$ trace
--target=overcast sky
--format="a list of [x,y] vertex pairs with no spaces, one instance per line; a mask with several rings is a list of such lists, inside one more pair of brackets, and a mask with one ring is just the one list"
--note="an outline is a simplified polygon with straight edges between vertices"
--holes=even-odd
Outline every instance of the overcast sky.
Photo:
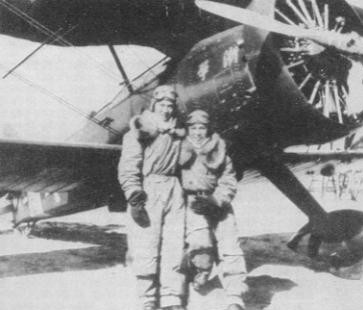
[[[0,102],[2,109],[0,115],[0,137],[7,135],[24,139],[47,140],[55,141],[64,139],[82,125],[84,120],[80,115],[72,111],[44,92],[49,92],[65,100],[86,113],[99,109],[113,98],[121,89],[120,83],[122,79],[109,50],[107,46],[77,47],[60,47],[47,45],[41,49],[25,63],[16,70],[14,75],[10,75],[4,79],[0,78]],[[131,78],[136,76],[161,59],[164,55],[152,49],[132,46],[119,46],[115,47],[124,66]],[[0,73],[1,77],[11,68],[41,44],[2,35],[0,39]]]

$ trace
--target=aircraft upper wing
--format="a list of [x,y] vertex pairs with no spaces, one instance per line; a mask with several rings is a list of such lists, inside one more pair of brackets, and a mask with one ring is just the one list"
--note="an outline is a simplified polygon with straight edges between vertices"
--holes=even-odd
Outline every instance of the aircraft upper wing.
[[0,29],[0,33],[39,42],[45,42],[65,46],[82,46],[112,44],[116,45],[129,44],[153,47],[173,58],[181,57],[196,43],[204,38],[232,27],[237,24],[219,17],[212,17],[207,20],[201,17],[201,12],[196,6],[193,0],[167,1],[162,0],[152,1],[136,0],[132,1],[126,0],[110,0],[106,1],[92,0],[33,0],[29,1],[19,0],[0,1],[0,13],[3,22]]
[[121,147],[116,145],[78,144],[63,144],[32,142],[13,140],[0,139],[0,191],[21,191],[44,192],[54,192],[67,191],[82,185],[93,187],[112,187],[117,180],[117,166],[120,153]]

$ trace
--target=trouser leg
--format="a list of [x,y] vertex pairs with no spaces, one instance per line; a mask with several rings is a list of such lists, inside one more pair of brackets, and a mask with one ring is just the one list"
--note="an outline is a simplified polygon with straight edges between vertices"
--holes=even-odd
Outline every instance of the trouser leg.
[[204,215],[196,214],[191,208],[191,203],[193,202],[194,196],[187,196],[186,225],[186,246],[187,246],[184,263],[182,270],[187,276],[187,280],[193,282],[194,289],[199,290],[207,281],[216,258],[213,240],[209,223]]
[[195,267],[197,271],[203,270],[204,271],[211,270],[215,261],[215,249],[214,251],[212,240],[209,229],[200,229],[190,233],[187,239],[188,245],[187,254],[189,258],[190,263]]
[[160,241],[162,214],[162,210],[158,204],[156,199],[154,199],[153,195],[149,195],[145,209],[147,210],[150,221],[150,226],[144,228],[135,223],[129,214],[129,219],[128,231],[129,229],[128,242],[129,250],[132,257],[132,268],[135,274],[137,281],[137,287],[138,295],[142,303],[158,302],[158,266]]
[[[185,292],[185,275],[178,271],[183,258],[184,250],[185,222],[185,205],[182,190],[177,179],[174,179],[172,184],[170,184],[170,192],[165,202],[162,234],[160,272],[160,303],[161,307],[167,307],[177,305],[182,305]],[[164,188],[164,192],[166,193],[168,189]]]
[[242,294],[246,289],[245,278],[246,280],[246,267],[244,255],[238,239],[238,232],[234,215],[232,209],[225,216],[225,217],[218,222],[216,226],[215,233],[220,262],[219,266],[220,270],[221,281],[227,296],[227,300],[228,304],[238,304],[244,307],[244,303],[242,298]]
[[211,269],[214,261],[213,248],[214,247],[213,240],[209,223],[204,215],[200,215],[193,212],[193,211],[190,207],[191,202],[191,198],[188,198],[188,204],[186,214],[186,235],[187,253],[189,261],[198,269],[202,269],[204,270]]
[[188,283],[191,282],[194,290],[199,291],[205,286],[209,279],[211,271],[212,271],[213,265],[216,260],[216,253],[212,240],[209,227],[204,229],[202,229],[191,231],[188,235],[186,240],[188,246],[186,254],[185,253],[187,262],[186,267],[183,271],[186,274]]

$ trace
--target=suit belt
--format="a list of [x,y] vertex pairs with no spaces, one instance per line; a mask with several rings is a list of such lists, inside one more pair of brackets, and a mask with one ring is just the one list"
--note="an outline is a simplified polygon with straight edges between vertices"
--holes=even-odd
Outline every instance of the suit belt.
[[210,190],[209,191],[205,190],[191,190],[185,189],[184,192],[186,195],[197,196],[207,196],[212,194],[214,192]]

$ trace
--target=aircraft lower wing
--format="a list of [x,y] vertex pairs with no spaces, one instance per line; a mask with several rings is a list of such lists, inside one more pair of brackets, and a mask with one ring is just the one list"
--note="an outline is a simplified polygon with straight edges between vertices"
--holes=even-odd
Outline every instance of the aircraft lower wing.
[[[48,143],[4,139],[0,139],[0,192],[46,192],[50,193],[71,191],[77,188],[86,187],[103,190],[109,192],[109,188],[114,188],[117,181],[117,166],[122,146],[104,144]],[[294,171],[316,167],[329,163],[349,162],[363,158],[363,151],[340,151],[336,152],[284,152],[278,160],[285,163]],[[245,180],[251,179],[250,176],[256,176],[256,173],[247,173]]]
[[[51,192],[68,191],[84,185],[104,188],[114,184],[117,179],[116,175],[121,146],[104,144],[52,143],[34,142],[5,139],[0,139],[0,191]],[[284,152],[278,160],[285,163],[294,171],[316,167],[328,163],[351,162],[363,158],[363,151],[326,151],[304,152]]]
[[68,191],[80,186],[85,185],[100,186],[104,187],[113,182],[116,174],[118,160],[120,155],[121,146],[81,144],[62,144],[31,142],[12,140],[0,140],[0,191],[19,191],[42,192],[51,192]]
[[0,139],[0,192],[5,193],[11,193],[15,200],[14,204],[15,210],[15,224],[76,212],[108,204],[114,204],[113,207],[125,207],[123,196],[117,181],[117,168],[121,147],[116,145],[78,144],[63,144],[32,142],[13,140],[6,140]]
[[[339,165],[343,163],[349,164],[354,163],[363,159],[363,151],[356,150],[352,151],[347,150],[345,151],[303,151],[285,152],[278,156],[278,160],[286,165],[294,174],[299,173],[305,173],[309,174],[312,173],[316,174],[327,168],[332,172]],[[261,173],[254,168],[245,170],[241,183],[249,183],[256,182],[262,176]]]
[[363,151],[355,150],[347,150],[345,151],[318,151],[310,152],[312,151],[300,152],[285,152],[282,156],[282,160],[287,163],[292,165],[296,163],[311,162],[317,163],[322,162],[334,161],[343,162],[351,162],[355,160],[363,159]]

